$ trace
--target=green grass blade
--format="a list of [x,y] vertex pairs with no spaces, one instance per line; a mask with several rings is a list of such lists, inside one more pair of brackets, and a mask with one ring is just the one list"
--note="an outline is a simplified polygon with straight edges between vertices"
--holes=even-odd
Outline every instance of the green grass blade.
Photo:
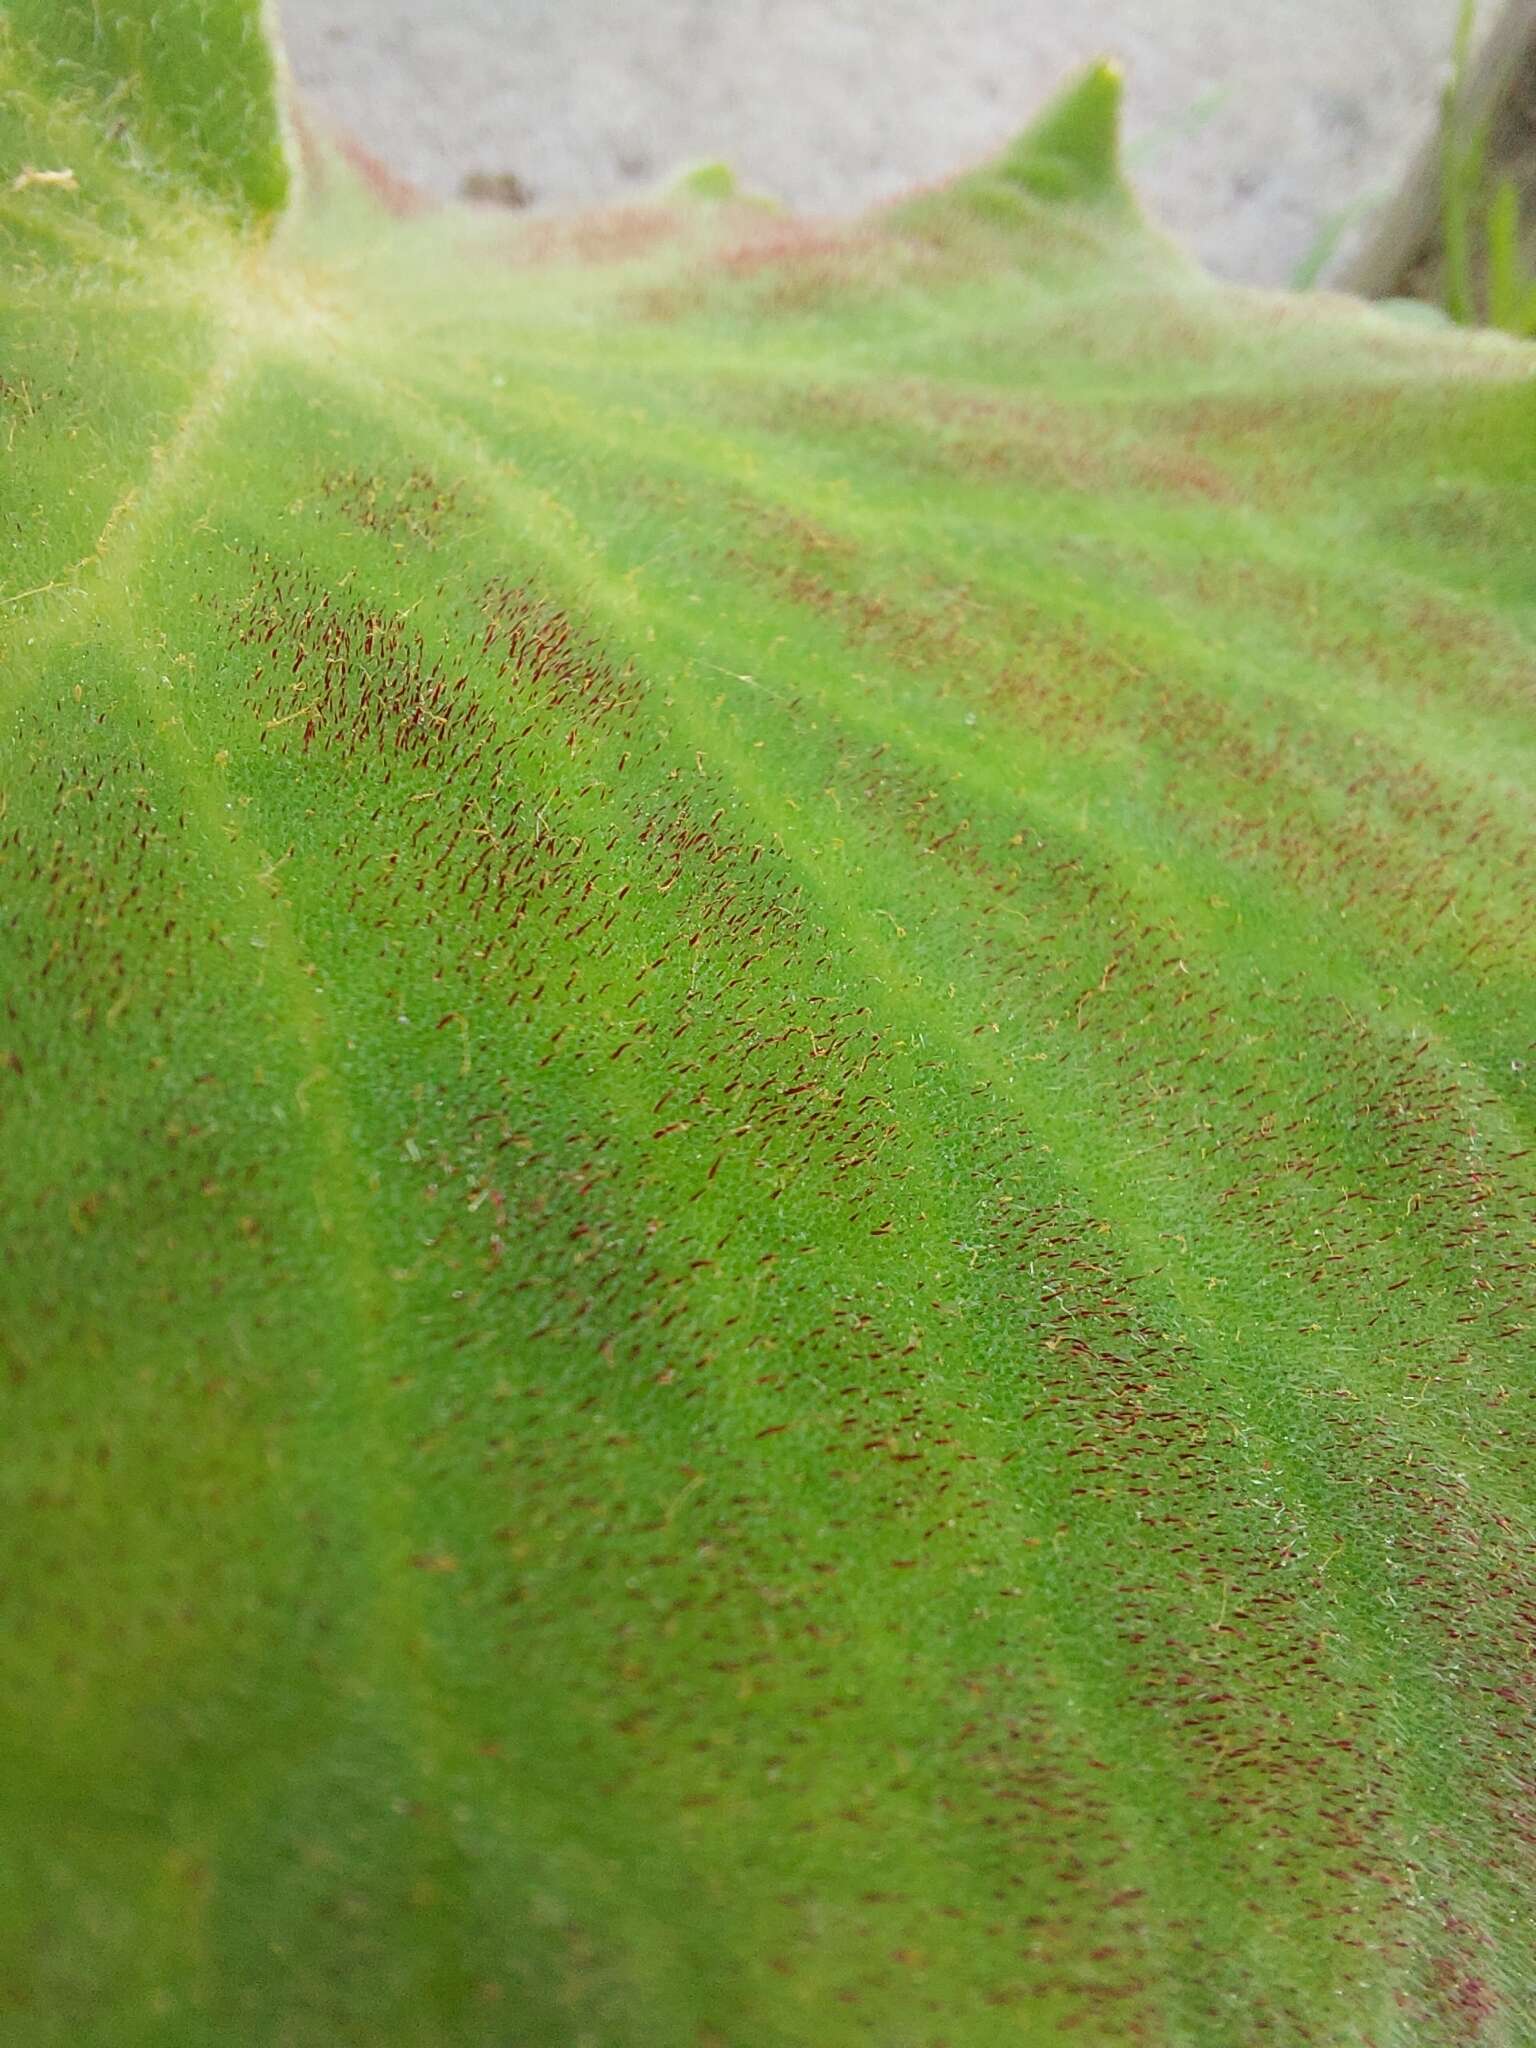
[[1487,227],[1488,281],[1488,315],[1490,324],[1511,332],[1520,332],[1521,307],[1531,284],[1523,275],[1520,252],[1519,197],[1512,179],[1503,179],[1489,207]]
[[1441,138],[1442,184],[1442,235],[1445,268],[1444,293],[1448,313],[1460,324],[1470,324],[1475,317],[1472,271],[1472,215],[1481,184],[1486,141],[1486,123],[1477,123],[1469,135],[1464,135],[1463,105],[1476,17],[1475,0],[1461,0],[1453,44],[1451,74],[1442,99]]
[[1334,212],[1323,224],[1312,244],[1290,278],[1290,288],[1295,291],[1306,291],[1314,288],[1328,266],[1341,241],[1355,222],[1379,204],[1380,194],[1367,194]]

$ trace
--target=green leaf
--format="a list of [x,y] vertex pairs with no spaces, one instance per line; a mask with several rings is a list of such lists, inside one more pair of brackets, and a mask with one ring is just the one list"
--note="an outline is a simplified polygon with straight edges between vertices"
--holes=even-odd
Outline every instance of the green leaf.
[[171,43],[172,9],[16,11],[6,51],[0,664],[0,1393],[5,1405],[1,1977],[8,2043],[427,2048],[1016,2048],[1021,2041],[1428,2048],[1533,2035],[1531,1285],[1533,356],[1512,338],[1405,324],[1348,302],[1220,289],[1140,222],[1113,169],[1113,83],[1100,71],[993,170],[859,224],[813,227],[733,206],[651,203],[564,222],[480,212],[392,218],[367,167],[306,143],[302,207],[267,234],[279,136],[248,9]]
[[131,137],[145,169],[190,182],[241,212],[263,217],[281,209],[288,192],[287,167],[279,138],[273,57],[257,9],[249,0],[157,0],[153,7],[126,0],[7,0],[0,28],[36,50],[33,66],[39,94],[101,120],[109,144]]

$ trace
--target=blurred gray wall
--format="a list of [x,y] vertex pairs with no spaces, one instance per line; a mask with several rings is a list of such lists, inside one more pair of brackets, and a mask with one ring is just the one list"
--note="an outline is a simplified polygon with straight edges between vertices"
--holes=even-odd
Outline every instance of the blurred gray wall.
[[466,175],[511,173],[541,206],[569,206],[636,192],[690,159],[725,157],[749,184],[809,211],[845,213],[941,176],[1001,144],[1077,64],[1106,53],[1127,70],[1129,140],[1136,180],[1153,211],[1221,274],[1263,283],[1285,283],[1349,209],[1358,215],[1337,253],[1345,257],[1365,225],[1364,200],[1387,197],[1429,127],[1454,25],[1455,0],[929,0],[645,0],[279,0],[293,72],[313,102],[415,185],[450,197]]

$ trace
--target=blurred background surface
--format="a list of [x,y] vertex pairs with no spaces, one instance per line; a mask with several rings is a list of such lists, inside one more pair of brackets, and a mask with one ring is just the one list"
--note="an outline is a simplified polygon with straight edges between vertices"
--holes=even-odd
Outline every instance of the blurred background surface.
[[1081,62],[1108,53],[1126,69],[1130,169],[1151,210],[1222,276],[1272,285],[1346,265],[1431,131],[1455,26],[1456,0],[844,0],[424,0],[278,0],[293,72],[314,106],[420,189],[562,207],[636,195],[684,162],[723,157],[748,185],[811,212],[845,214],[941,177],[1000,146]]

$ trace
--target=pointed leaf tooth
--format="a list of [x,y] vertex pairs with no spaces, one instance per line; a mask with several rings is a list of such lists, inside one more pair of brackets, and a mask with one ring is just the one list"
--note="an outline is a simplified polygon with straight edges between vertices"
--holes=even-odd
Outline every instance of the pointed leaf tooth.
[[1126,195],[1120,160],[1120,117],[1123,75],[1114,63],[1101,59],[1072,83],[981,173],[1013,184],[1041,199],[1083,201]]

